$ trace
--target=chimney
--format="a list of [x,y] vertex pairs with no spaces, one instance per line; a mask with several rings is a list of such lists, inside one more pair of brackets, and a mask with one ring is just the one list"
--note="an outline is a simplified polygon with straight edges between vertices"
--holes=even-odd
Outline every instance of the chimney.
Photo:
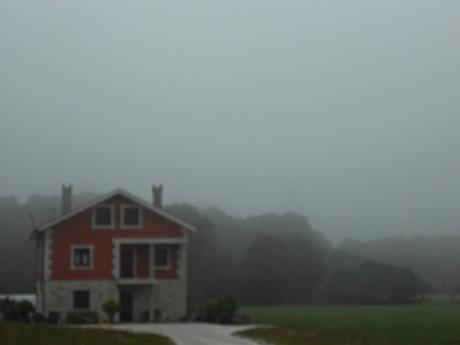
[[153,206],[157,208],[161,208],[163,207],[162,202],[162,197],[163,187],[160,183],[160,185],[153,185],[152,187],[153,205]]
[[68,184],[63,184],[62,187],[62,214],[64,215],[70,212],[71,208],[71,197],[72,185]]

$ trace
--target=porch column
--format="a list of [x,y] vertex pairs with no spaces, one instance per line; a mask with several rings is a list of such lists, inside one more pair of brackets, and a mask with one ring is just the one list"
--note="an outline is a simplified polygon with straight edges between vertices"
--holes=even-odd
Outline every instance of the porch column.
[[149,265],[148,263],[149,271],[149,278],[155,278],[155,248],[154,244],[150,244],[152,245],[149,245]]
[[181,312],[184,317],[187,315],[187,264],[188,266],[187,259],[187,246],[185,243],[180,246],[181,250],[180,274],[180,277],[182,284],[181,283],[182,288],[181,295],[182,299]]
[[150,322],[154,322],[155,312],[154,314],[155,306],[155,291],[154,284],[152,284],[150,290],[150,294],[149,313],[149,320]]
[[[150,244],[149,247],[149,277],[152,279],[156,278],[155,277],[155,270],[154,266],[155,258],[155,249],[154,244]],[[154,314],[155,306],[155,295],[154,284],[152,284],[150,289],[150,293],[149,314],[149,318],[150,322],[154,322],[155,312]]]
[[113,242],[112,247],[112,273],[113,277],[117,279],[120,278],[120,243],[116,242]]

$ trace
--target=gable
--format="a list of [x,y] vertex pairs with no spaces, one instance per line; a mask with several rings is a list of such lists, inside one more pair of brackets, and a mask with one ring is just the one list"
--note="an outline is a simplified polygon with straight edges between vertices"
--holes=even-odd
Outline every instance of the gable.
[[[92,212],[93,208],[99,205],[110,204],[117,204],[134,205],[140,207],[143,211],[143,215],[147,215],[147,219],[154,218],[161,221],[174,224],[190,231],[195,231],[194,227],[184,222],[176,217],[169,214],[163,210],[155,207],[143,200],[121,189],[116,189],[116,190],[97,198],[73,210],[66,214],[56,218],[41,225],[36,228],[35,231],[40,232],[51,228],[52,227],[58,226],[62,223],[67,222],[87,212]],[[114,217],[118,217],[116,213]]]

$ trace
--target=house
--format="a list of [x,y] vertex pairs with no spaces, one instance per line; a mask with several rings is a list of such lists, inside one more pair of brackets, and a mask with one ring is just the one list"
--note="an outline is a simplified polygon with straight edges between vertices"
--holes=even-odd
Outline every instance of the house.
[[35,228],[33,237],[36,241],[37,282],[37,310],[47,316],[59,317],[63,321],[72,313],[91,314],[100,321],[106,320],[102,307],[103,303],[111,298],[118,301],[121,307],[119,318],[121,322],[177,321],[186,316],[187,297],[187,240],[189,232],[195,230],[192,226],[169,214],[162,209],[162,186],[152,186],[153,202],[149,203],[121,189],[116,189],[74,209],[71,208],[71,185],[62,185],[62,215]]

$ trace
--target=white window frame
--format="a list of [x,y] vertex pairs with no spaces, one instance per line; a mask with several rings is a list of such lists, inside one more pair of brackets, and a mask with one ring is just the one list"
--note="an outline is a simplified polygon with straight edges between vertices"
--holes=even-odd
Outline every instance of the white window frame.
[[[114,229],[115,225],[115,209],[113,204],[99,204],[101,205],[94,206],[92,209],[92,228],[95,229]],[[100,225],[96,224],[96,210],[101,208],[110,208],[111,212],[111,224],[107,225]]]
[[155,259],[156,259],[156,252],[159,248],[156,246],[155,245],[153,253],[154,267],[155,270],[170,270],[172,266],[172,250],[171,246],[160,246],[160,248],[163,248],[167,250],[167,265],[165,266],[158,266],[158,265]]
[[[142,207],[138,205],[132,204],[121,204],[120,207],[120,228],[123,229],[142,229],[143,227],[143,216]],[[125,209],[130,209],[128,208],[133,208],[138,209],[139,213],[139,223],[138,225],[134,225],[124,224],[124,213]]]
[[[94,266],[94,245],[90,244],[88,245],[71,245],[71,249],[70,253],[71,257],[70,258],[70,266],[71,270],[80,270],[89,271],[93,270]],[[89,249],[89,262],[90,262],[89,266],[75,266],[74,263],[74,259],[75,251],[78,249]]]

